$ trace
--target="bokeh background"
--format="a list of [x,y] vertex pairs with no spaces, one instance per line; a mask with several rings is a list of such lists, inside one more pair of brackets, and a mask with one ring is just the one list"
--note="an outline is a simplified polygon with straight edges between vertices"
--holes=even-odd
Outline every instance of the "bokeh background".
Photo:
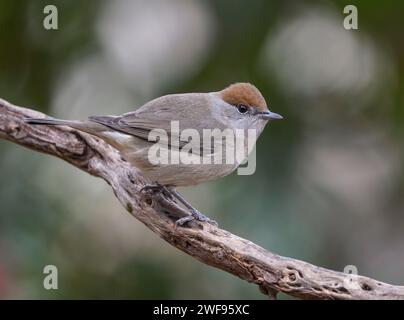
[[[403,1],[229,1],[178,0],[58,1],[0,0],[0,97],[18,105],[28,106],[56,117],[73,119],[95,114],[118,114],[132,110],[153,98],[167,93],[215,91],[235,81],[248,81],[257,85],[269,102],[270,108],[286,117],[286,121],[270,123],[257,145],[257,170],[253,176],[230,176],[218,181],[183,190],[188,199],[198,208],[220,222],[221,226],[280,254],[308,261],[317,265],[343,271],[346,265],[355,265],[360,273],[387,282],[404,285],[404,36]],[[264,298],[256,286],[204,265],[166,244],[122,208],[106,184],[57,159],[27,150],[0,140],[0,298],[132,298],[204,298],[213,299]],[[43,28],[44,6],[55,4],[59,11],[59,30],[50,32]],[[59,272],[59,290],[43,289],[43,267],[49,264],[57,265]],[[343,9],[346,4],[356,4],[359,14],[359,30],[345,30]]]

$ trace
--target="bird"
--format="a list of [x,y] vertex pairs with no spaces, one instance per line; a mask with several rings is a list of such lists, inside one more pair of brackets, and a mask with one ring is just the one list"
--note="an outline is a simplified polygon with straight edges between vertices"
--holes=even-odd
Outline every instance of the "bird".
[[[217,225],[216,221],[205,216],[190,204],[175,188],[194,185],[224,177],[235,171],[247,157],[255,143],[269,121],[283,119],[282,116],[269,110],[265,99],[261,93],[253,84],[246,82],[234,83],[219,91],[204,93],[191,93],[169,94],[154,99],[146,103],[136,110],[121,115],[91,116],[85,121],[56,119],[51,117],[41,118],[26,118],[27,123],[37,125],[62,125],[97,136],[118,150],[123,158],[141,171],[142,175],[150,182],[141,190],[158,190],[183,204],[189,211],[190,215],[177,220],[176,225],[182,226],[193,220],[211,223]],[[242,143],[241,159],[233,155],[237,150],[237,139],[241,132]],[[209,143],[200,139],[207,131],[215,131],[219,138],[211,134]],[[184,139],[182,132],[189,132],[199,135],[198,139]],[[163,161],[155,162],[159,154],[171,154]],[[235,135],[232,140],[223,135],[224,131]],[[254,133],[251,138],[247,136],[250,132]],[[186,163],[177,159],[188,159]],[[227,161],[231,154],[233,161]],[[176,159],[175,163],[169,159]]]

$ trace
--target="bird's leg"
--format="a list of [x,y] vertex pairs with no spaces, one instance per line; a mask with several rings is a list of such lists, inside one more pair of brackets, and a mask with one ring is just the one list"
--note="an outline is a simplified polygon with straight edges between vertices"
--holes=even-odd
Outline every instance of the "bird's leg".
[[164,195],[171,200],[175,200],[172,193],[167,187],[156,182],[153,184],[148,184],[142,187],[140,191],[141,192],[147,191],[160,192]]
[[176,225],[182,226],[183,225],[190,221],[195,220],[205,222],[207,222],[213,225],[218,226],[218,223],[204,215],[192,206],[178,191],[173,188],[170,188],[169,190],[174,198],[175,198],[181,203],[190,211],[191,215],[180,219],[176,221]]
[[190,211],[191,215],[179,219],[174,223],[178,226],[182,226],[191,221],[195,220],[203,222],[207,222],[213,225],[218,226],[217,222],[211,219],[204,215],[196,209],[176,190],[172,187],[168,187],[157,182],[153,184],[149,184],[142,187],[140,191],[141,192],[147,191],[160,192],[168,198],[173,201],[177,200],[181,203]]

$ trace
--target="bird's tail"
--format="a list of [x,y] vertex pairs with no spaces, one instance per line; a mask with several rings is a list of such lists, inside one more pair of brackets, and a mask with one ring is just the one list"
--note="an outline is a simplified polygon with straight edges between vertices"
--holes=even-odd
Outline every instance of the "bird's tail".
[[64,120],[49,118],[27,118],[26,117],[25,122],[29,124],[40,125],[64,125],[72,127],[76,126],[82,122],[80,121],[68,120]]
[[[90,119],[86,121],[70,120],[64,120],[52,118],[26,118],[25,121],[26,123],[34,125],[51,125],[49,126],[60,125],[67,126],[90,134],[98,137],[102,139],[106,142],[114,147],[119,150],[124,147],[127,141],[128,141],[127,136],[123,138],[126,134],[121,134],[112,128],[102,123],[101,120],[105,121],[108,117],[90,117]],[[122,137],[118,137],[117,133]]]
[[75,129],[98,136],[103,137],[99,134],[106,131],[110,129],[109,128],[100,124],[90,121],[68,120],[64,120],[52,118],[26,118],[25,121],[26,123],[36,125],[61,125],[68,126]]
[[113,144],[108,140],[108,136],[104,135],[107,132],[112,130],[108,127],[99,123],[87,120],[88,121],[70,120],[64,120],[52,118],[24,118],[25,122],[29,124],[37,125],[60,126],[67,126],[71,128],[75,129],[97,136],[111,144]]

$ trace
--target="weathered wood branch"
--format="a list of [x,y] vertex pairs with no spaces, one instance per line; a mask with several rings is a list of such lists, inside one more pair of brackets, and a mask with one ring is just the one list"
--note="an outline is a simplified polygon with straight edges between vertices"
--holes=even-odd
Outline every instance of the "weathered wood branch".
[[190,227],[175,227],[173,217],[180,217],[186,214],[178,205],[158,194],[150,195],[139,192],[144,183],[140,172],[123,160],[117,151],[96,137],[65,127],[35,126],[24,122],[25,117],[44,117],[44,114],[29,109],[16,106],[0,99],[0,137],[23,146],[58,157],[86,172],[103,179],[110,184],[116,196],[128,212],[170,244],[206,264],[221,269],[259,286],[262,292],[273,298],[280,291],[299,298],[322,299],[404,299],[404,286],[389,285],[366,277],[346,274],[326,269],[301,261],[276,255],[251,242],[222,229],[203,223],[194,224]]

